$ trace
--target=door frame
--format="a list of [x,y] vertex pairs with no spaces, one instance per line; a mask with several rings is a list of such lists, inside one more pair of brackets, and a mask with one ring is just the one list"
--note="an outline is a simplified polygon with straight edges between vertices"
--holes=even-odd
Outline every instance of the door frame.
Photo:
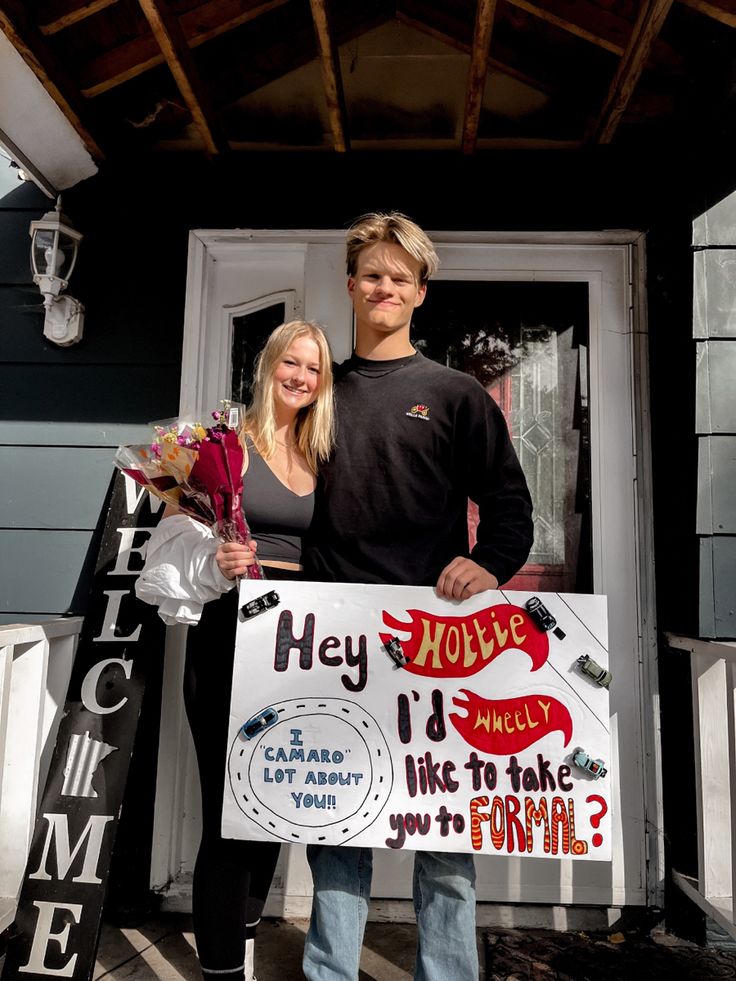
[[[595,434],[597,452],[591,456],[592,496],[599,504],[593,515],[595,591],[608,591],[601,559],[604,540],[600,520],[606,506],[625,514],[621,526],[632,527],[631,579],[615,585],[636,628],[631,635],[640,667],[637,689],[643,786],[644,828],[640,859],[644,887],[635,894],[612,883],[612,905],[630,903],[663,904],[664,868],[658,678],[655,611],[648,356],[645,271],[645,237],[641,232],[618,230],[609,232],[527,233],[429,232],[443,261],[438,279],[469,279],[476,263],[479,279],[558,281],[588,281],[590,287],[591,369],[602,372],[603,358],[594,355],[593,345],[601,340],[600,322],[615,323],[617,333],[630,335],[625,349],[630,418],[631,495],[629,499],[606,502],[605,425],[597,395],[602,391],[601,378],[591,378],[591,440]],[[326,323],[337,361],[349,356],[352,340],[344,325],[353,321],[347,294],[339,295],[334,286],[345,274],[342,265],[344,230],[197,230],[190,232],[182,366],[181,411],[193,411],[214,402],[225,389],[229,359],[229,325],[222,320],[231,316],[231,310],[213,308],[216,279],[225,264],[237,266],[258,255],[258,262],[290,254],[304,269],[295,315]],[[171,847],[182,790],[172,772],[170,751],[181,752],[181,712],[168,712],[165,700],[164,713],[169,714],[177,736],[163,718],[159,770],[164,783],[157,795],[155,840],[167,845],[168,861],[154,849],[153,884],[171,881],[172,863]],[[563,873],[557,893],[564,897]],[[488,268],[489,248],[494,260],[492,270]],[[620,543],[608,540],[607,547],[618,548]],[[617,277],[616,296],[610,284]]]

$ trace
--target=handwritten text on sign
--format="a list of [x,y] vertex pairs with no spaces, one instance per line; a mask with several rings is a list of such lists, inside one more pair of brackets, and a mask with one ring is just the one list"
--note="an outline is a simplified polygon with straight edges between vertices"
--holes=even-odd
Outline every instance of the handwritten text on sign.
[[[243,582],[240,605],[275,588],[279,605],[239,623],[230,718],[229,781],[223,812],[223,834],[228,837],[541,856],[604,860],[610,858],[609,784],[572,760],[578,749],[587,760],[609,762],[608,693],[580,671],[576,661],[582,653],[607,666],[605,597],[540,594],[563,634],[545,633],[524,608],[532,593],[488,592],[460,604],[439,599],[430,588],[282,582]],[[397,636],[410,663],[397,669],[383,645]]]

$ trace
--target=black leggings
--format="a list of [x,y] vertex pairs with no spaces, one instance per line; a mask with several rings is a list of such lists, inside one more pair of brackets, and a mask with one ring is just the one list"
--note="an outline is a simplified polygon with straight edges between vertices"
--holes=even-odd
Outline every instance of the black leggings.
[[[200,964],[205,971],[225,972],[234,979],[243,977],[246,939],[254,936],[270,887],[280,848],[276,842],[223,839],[220,833],[228,733],[229,711],[237,610],[237,589],[206,605],[199,625],[189,629],[184,684],[184,698],[198,762],[202,799],[202,837],[195,866],[193,884],[193,922]],[[294,578],[288,574],[273,570],[281,578]]]

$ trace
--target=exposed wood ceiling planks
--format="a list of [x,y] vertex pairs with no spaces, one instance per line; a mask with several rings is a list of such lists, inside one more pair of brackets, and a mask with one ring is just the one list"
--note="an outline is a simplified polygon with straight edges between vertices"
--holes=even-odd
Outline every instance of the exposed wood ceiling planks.
[[[83,66],[81,74],[81,87],[85,96],[92,97],[101,94],[163,63],[164,57],[154,38],[148,34],[121,45],[96,57]],[[211,0],[182,15],[178,21],[188,46],[195,47],[284,5],[289,0],[267,0],[260,2],[237,0]]]
[[119,0],[91,0],[80,5],[78,0],[66,0],[59,7],[53,20],[40,26],[40,30],[45,35],[51,35],[67,28],[95,14],[118,1]]
[[477,140],[479,124],[489,60],[489,53],[497,0],[477,0],[474,33],[466,96],[462,138],[462,150],[466,155],[474,152]]
[[79,92],[63,66],[59,62],[38,29],[27,21],[25,5],[16,0],[0,0],[0,29],[10,41],[28,66],[33,72],[77,133],[91,155],[97,159],[102,159],[104,154],[83,119],[86,115]]
[[[109,145],[130,138],[130,117],[144,120],[150,145],[162,139],[184,145],[192,136],[179,132],[194,121],[210,154],[229,146],[221,131],[220,112],[231,137],[244,145],[259,145],[249,137],[249,103],[239,104],[244,96],[312,61],[319,60],[332,144],[338,152],[381,138],[383,113],[387,137],[401,141],[402,127],[413,125],[398,90],[393,97],[390,80],[374,82],[375,94],[366,96],[362,45],[356,45],[351,72],[357,64],[352,121],[348,123],[338,46],[387,21],[399,21],[470,56],[470,73],[458,59],[449,59],[457,101],[444,107],[430,139],[452,141],[459,129],[464,153],[498,141],[519,143],[531,136],[547,141],[578,139],[588,120],[587,141],[610,143],[623,119],[643,133],[686,111],[675,98],[699,41],[713,37],[715,57],[728,57],[727,27],[736,28],[736,0],[541,0],[364,0],[359,6],[327,0],[172,0],[0,0],[0,25],[96,158],[102,156],[97,139]],[[310,104],[297,113],[284,145],[311,133],[304,145],[325,145],[321,90],[316,89]],[[437,58],[439,67],[446,54],[395,28],[397,50],[368,57],[415,57]],[[260,144],[279,134],[277,122],[262,124]],[[671,7],[679,9],[664,40],[658,34]],[[493,132],[480,139],[480,125],[487,111],[493,119]],[[168,72],[149,71],[167,63],[184,99],[175,96]],[[484,91],[489,71],[497,77],[484,109]],[[92,106],[85,98],[110,93]],[[632,5],[639,11],[635,25],[629,18]],[[462,118],[462,91],[465,83],[465,110]],[[650,110],[656,96],[662,109]]]
[[178,20],[168,6],[166,0],[138,0],[150,27],[204,143],[206,151],[213,156],[229,149],[218,123],[193,60],[188,44]]
[[309,0],[320,54],[321,68],[329,121],[335,150],[339,152],[346,152],[349,148],[349,139],[347,135],[347,117],[339,59],[330,26],[326,0]]
[[603,144],[610,143],[649,58],[652,46],[672,6],[673,0],[641,0],[640,11],[632,32],[629,44],[611,83],[602,109],[591,130],[591,141]]
[[732,28],[736,28],[736,3],[732,0],[680,0],[683,4]]

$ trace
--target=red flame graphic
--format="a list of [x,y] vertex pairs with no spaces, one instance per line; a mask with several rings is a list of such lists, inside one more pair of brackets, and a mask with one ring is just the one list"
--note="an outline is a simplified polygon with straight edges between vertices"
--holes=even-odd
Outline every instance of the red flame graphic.
[[493,755],[504,755],[516,753],[532,745],[548,733],[558,730],[563,733],[565,746],[571,741],[573,725],[569,710],[553,696],[535,694],[496,700],[486,699],[466,689],[461,689],[461,693],[465,698],[453,697],[453,704],[467,711],[466,716],[450,712],[449,718],[463,739],[472,746],[486,754]]
[[[406,611],[411,619],[409,623],[402,622],[384,609],[382,618],[386,626],[402,633],[408,631],[412,634],[408,640],[401,640],[403,651],[411,661],[402,670],[419,675],[437,677],[467,677],[481,670],[507,649],[517,649],[529,655],[532,661],[532,671],[539,669],[548,658],[549,646],[547,634],[539,628],[524,609],[513,605],[501,604],[464,616],[439,616],[414,609]],[[380,633],[381,640],[386,643],[392,635]]]

